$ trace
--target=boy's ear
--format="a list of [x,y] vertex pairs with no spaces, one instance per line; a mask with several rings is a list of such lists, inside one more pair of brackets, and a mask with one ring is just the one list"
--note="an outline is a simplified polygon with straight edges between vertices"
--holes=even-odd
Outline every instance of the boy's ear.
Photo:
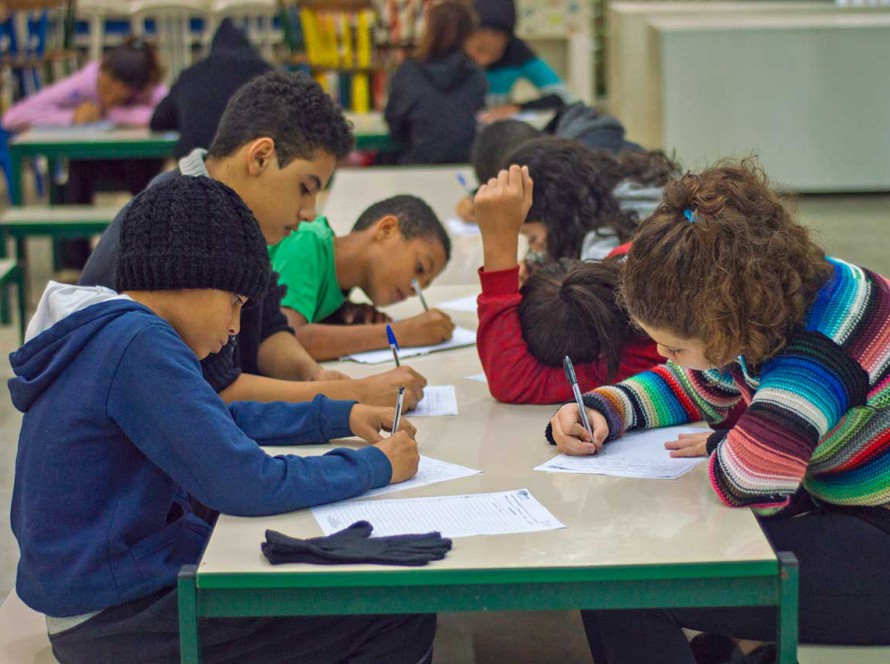
[[274,140],[269,137],[262,137],[254,140],[248,144],[246,153],[248,174],[252,176],[257,176],[267,168],[276,157],[275,146]]
[[386,215],[378,220],[374,226],[374,237],[375,241],[382,241],[390,239],[400,233],[400,223],[398,218],[394,215]]

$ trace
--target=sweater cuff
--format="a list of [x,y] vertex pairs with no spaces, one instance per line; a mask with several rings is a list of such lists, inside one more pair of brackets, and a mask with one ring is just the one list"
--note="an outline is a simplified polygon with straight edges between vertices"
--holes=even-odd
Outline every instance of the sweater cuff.
[[725,439],[728,434],[729,429],[718,429],[711,434],[707,439],[706,448],[707,454],[710,456],[717,448],[720,443]]
[[354,435],[349,424],[349,420],[352,408],[357,403],[353,401],[332,400],[322,395],[315,397],[314,401],[318,402],[319,408],[319,416],[322,429],[322,435],[325,440],[330,440],[350,437]]
[[624,424],[618,413],[613,412],[606,401],[594,392],[583,394],[583,402],[586,408],[599,412],[606,419],[609,429],[609,433],[604,442],[609,442],[621,436],[624,428]]
[[367,446],[356,451],[361,458],[366,462],[371,472],[371,478],[372,484],[370,488],[377,488],[385,486],[390,483],[392,476],[392,466],[387,456],[378,448],[374,446]]
[[483,294],[489,296],[506,296],[517,295],[519,292],[519,267],[518,263],[515,267],[504,270],[487,271],[480,267],[478,271]]

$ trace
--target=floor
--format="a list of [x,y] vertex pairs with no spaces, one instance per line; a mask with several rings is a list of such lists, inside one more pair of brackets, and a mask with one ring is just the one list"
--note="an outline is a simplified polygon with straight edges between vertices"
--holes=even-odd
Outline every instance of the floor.
[[[524,664],[547,662],[563,662],[567,664],[591,663],[577,614],[565,612],[518,612],[514,613],[447,614],[441,615],[436,660],[438,664]],[[800,218],[813,229],[816,236],[830,254],[859,264],[890,276],[890,241],[887,226],[890,222],[890,194],[869,195],[828,195],[803,197],[796,203]],[[17,439],[21,416],[7,399],[0,399],[0,541],[0,596],[4,596],[13,585],[18,551],[9,527],[9,510]],[[37,241],[31,248],[33,266],[31,303],[35,302],[50,272],[49,242]],[[0,328],[0,352],[5,355],[18,347],[17,333],[13,327]],[[0,378],[11,378],[10,366],[5,361],[0,367]]]

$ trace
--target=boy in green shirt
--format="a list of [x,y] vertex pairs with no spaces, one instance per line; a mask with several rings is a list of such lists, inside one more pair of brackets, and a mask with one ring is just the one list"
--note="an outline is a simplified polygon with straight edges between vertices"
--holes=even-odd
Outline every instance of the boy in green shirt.
[[[444,228],[430,207],[418,197],[399,195],[374,204],[362,213],[349,235],[336,237],[324,217],[302,224],[299,229],[270,251],[273,267],[280,275],[279,282],[288,288],[282,299],[282,309],[302,345],[318,361],[332,359],[355,353],[386,348],[388,344],[385,326],[391,319],[374,308],[399,302],[414,293],[413,278],[425,289],[441,272],[450,258],[450,241]],[[421,314],[391,324],[399,342],[405,347],[436,344],[451,338],[455,326],[447,315],[435,308]],[[362,289],[375,306],[359,305],[346,299],[353,287]]]

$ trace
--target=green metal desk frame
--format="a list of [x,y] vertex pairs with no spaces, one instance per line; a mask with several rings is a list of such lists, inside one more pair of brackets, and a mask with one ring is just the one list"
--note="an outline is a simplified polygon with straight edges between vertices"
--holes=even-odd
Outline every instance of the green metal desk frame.
[[10,145],[12,187],[10,197],[13,205],[21,205],[23,200],[23,172],[25,160],[41,155],[51,159],[113,160],[126,159],[147,159],[171,157],[178,138],[177,133],[163,133],[137,139],[129,138],[118,141],[102,141],[78,140],[74,137],[58,140],[17,142],[13,140]]
[[[30,141],[19,143],[14,141],[10,144],[12,189],[9,193],[13,205],[21,205],[23,200],[23,170],[26,159],[42,155],[50,159],[72,159],[97,160],[171,158],[179,135],[175,134],[160,134],[139,139],[129,139],[118,141],[79,141],[73,138],[63,141]],[[397,150],[397,146],[386,132],[380,134],[360,134],[356,136],[356,149],[392,152]]]
[[297,616],[355,614],[426,613],[445,611],[486,611],[716,607],[777,606],[778,664],[796,664],[799,567],[793,553],[778,553],[777,560],[740,563],[683,564],[679,565],[540,569],[453,570],[422,569],[414,570],[296,574],[286,572],[262,574],[201,574],[196,566],[183,566],[178,578],[181,664],[200,663],[199,617]]

